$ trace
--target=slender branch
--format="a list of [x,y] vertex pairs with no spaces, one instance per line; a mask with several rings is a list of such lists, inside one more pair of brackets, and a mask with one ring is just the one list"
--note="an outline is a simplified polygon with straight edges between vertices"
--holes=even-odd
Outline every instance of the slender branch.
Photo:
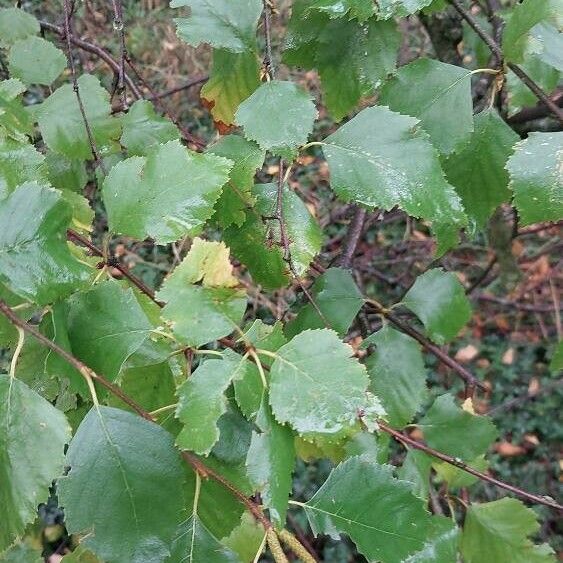
[[389,310],[379,306],[376,302],[370,301],[368,304],[375,309],[377,313],[383,316],[403,332],[418,341],[426,350],[432,354],[445,365],[454,371],[466,384],[466,394],[471,394],[472,389],[477,387],[483,390],[487,389],[483,383],[464,367],[433,343],[417,330],[401,320]]
[[349,269],[358,244],[361,236],[366,216],[366,210],[362,207],[356,207],[351,221],[344,238],[343,246],[343,250],[336,262],[337,265],[343,268]]
[[117,90],[121,97],[122,110],[128,110],[127,95],[124,79],[125,75],[125,63],[127,54],[125,34],[125,27],[123,17],[122,0],[112,0],[112,3],[114,15],[113,28],[119,33],[120,47],[120,55],[117,85]]
[[[70,36],[70,40],[74,45],[83,50],[94,54],[108,65],[116,75],[119,73],[119,64],[113,59],[109,53],[102,48],[94,44],[79,38],[71,34]],[[66,34],[64,29],[51,23],[44,21],[40,21],[40,25],[43,30],[50,31],[58,35],[62,39],[66,39]],[[124,73],[124,80],[130,90],[135,98],[140,99],[144,97],[128,74]]]
[[407,435],[391,428],[384,423],[378,422],[379,426],[383,431],[392,436],[399,442],[426,453],[449,464],[459,468],[483,481],[488,482],[498,487],[511,492],[530,501],[550,507],[563,512],[563,506],[559,504],[554,500],[547,497],[535,495],[524,490],[494,478],[471,467],[458,458],[451,457],[407,436]]
[[69,0],[63,0],[65,37],[67,45],[67,55],[73,88],[86,131],[92,154],[96,164],[100,166],[100,168],[105,176],[107,173],[99,152],[86,114],[78,83],[72,49],[71,30],[71,12]]
[[[500,60],[504,59],[501,47],[481,26],[477,20],[465,9],[460,0],[448,0],[449,2],[484,42],[495,56]],[[517,65],[513,63],[507,63],[507,65],[524,84],[545,104],[561,123],[563,123],[563,111],[553,102],[545,91],[535,82]]]
[[184,84],[172,88],[162,92],[154,93],[144,98],[150,101],[155,101],[172,95],[182,91],[206,82],[210,77],[207,75],[201,75],[195,77]]
[[[162,307],[163,303],[159,302],[155,297],[154,291],[147,286],[144,282],[134,275],[130,271],[126,266],[122,264],[115,258],[111,258],[104,262],[107,265],[116,268],[120,273],[134,285],[144,294],[157,304]],[[81,244],[89,249],[93,255],[104,258],[104,254],[102,250],[96,246],[87,239],[72,229],[67,229],[67,238],[71,239]]]
[[[512,125],[520,124],[546,117],[550,113],[548,108],[541,102],[536,105],[537,106],[524,108],[507,119],[507,122]],[[549,98],[559,107],[563,107],[563,90],[560,89]]]
[[87,381],[90,380],[96,381],[129,406],[139,415],[148,420],[153,421],[153,418],[145,411],[132,399],[123,393],[121,389],[94,371],[67,351],[41,333],[38,329],[19,318],[5,302],[0,299],[0,311],[13,325],[35,337],[41,343],[46,346],[59,355],[77,370]]

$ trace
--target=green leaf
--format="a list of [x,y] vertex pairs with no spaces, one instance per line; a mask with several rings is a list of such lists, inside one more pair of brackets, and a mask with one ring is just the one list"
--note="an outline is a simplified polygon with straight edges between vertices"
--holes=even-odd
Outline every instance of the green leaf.
[[411,421],[421,406],[427,395],[426,382],[426,372],[420,347],[412,338],[386,325],[370,338],[370,343],[376,345],[376,351],[366,360],[366,365],[371,381],[371,387],[376,396],[378,396],[387,414],[390,425],[397,428],[401,428]]
[[[236,257],[247,266],[255,282],[270,290],[287,285],[290,278],[289,268],[283,257],[283,250],[279,247],[280,237],[278,221],[268,219],[275,211],[277,192],[277,184],[258,184],[253,187],[252,195],[257,199],[255,209],[248,212],[246,222],[239,228],[231,226],[223,232],[223,237]],[[293,267],[298,276],[305,273],[311,262],[321,249],[322,241],[322,232],[318,224],[298,195],[285,185],[282,194],[282,207]]]
[[171,8],[176,8],[186,6],[190,8],[190,18],[175,18],[178,36],[192,46],[197,46],[202,43],[206,43],[215,48],[222,48],[234,52],[242,52],[253,48],[255,41],[256,27],[262,11],[262,4],[260,0],[244,0],[234,3],[229,0],[215,0],[211,3],[207,0],[172,0],[170,4]]
[[432,406],[418,425],[422,430],[428,445],[451,456],[458,457],[468,462],[472,461],[478,456],[485,452],[498,435],[497,429],[488,417],[475,414],[457,406],[452,395],[445,394],[436,398]]
[[[162,313],[163,318],[170,323],[174,332],[182,341],[191,346],[199,346],[230,334],[242,319],[246,306],[246,295],[244,290],[237,289],[238,281],[232,274],[232,266],[229,261],[229,252],[223,243],[203,241],[197,238],[192,248],[182,262],[164,282],[156,297],[166,303]],[[194,285],[200,281],[204,282],[200,285]]]
[[73,354],[94,370],[112,381],[116,380],[126,360],[148,339],[152,326],[137,300],[132,289],[123,289],[116,281],[108,281],[99,284],[89,291],[75,294],[69,299],[68,332]]
[[434,516],[431,521],[431,529],[423,549],[407,558],[404,563],[450,563],[458,560],[458,549],[460,530],[452,520],[448,518],[440,516]]
[[234,551],[219,542],[204,525],[197,514],[193,514],[186,522],[182,523],[177,536],[175,539],[169,563],[240,563],[240,560]]
[[550,370],[553,374],[563,370],[563,340],[560,340],[556,346],[552,354],[550,365]]
[[270,517],[278,527],[283,527],[285,523],[289,496],[292,489],[292,474],[295,463],[295,451],[293,434],[290,429],[277,423],[271,411],[265,397],[255,422],[261,433],[253,432],[251,442],[246,461],[248,477],[255,489],[261,492],[263,505],[269,510]]
[[[468,487],[476,483],[479,479],[460,468],[454,466],[445,462],[434,461],[433,467],[440,479],[446,482],[449,489],[458,489],[462,487]],[[481,472],[486,472],[489,466],[489,464],[484,455],[480,455],[474,460],[468,463],[469,466]]]
[[326,481],[312,499],[307,502],[304,507],[314,534],[325,533],[337,540],[341,532],[349,535],[361,553],[369,560],[374,560],[386,563],[399,563],[409,555],[422,549],[432,523],[430,515],[426,512],[423,502],[412,494],[409,483],[393,478],[392,467],[378,464],[365,457],[352,457],[342,463],[333,470]]
[[0,140],[0,201],[8,195],[18,186],[26,182],[36,182],[40,184],[47,184],[47,177],[44,156],[35,149],[31,144],[25,143],[10,139]]
[[540,23],[532,28],[531,32],[530,49],[533,53],[537,53],[539,58],[545,63],[550,66],[555,70],[563,72],[563,31],[560,24],[559,29],[554,26],[547,23]]
[[88,278],[88,268],[72,256],[66,241],[66,228],[70,219],[70,208],[62,199],[61,194],[55,190],[40,186],[35,183],[26,183],[17,188],[14,192],[0,203],[0,280],[13,292],[40,305],[44,305],[70,293]]
[[110,228],[114,231],[140,239],[151,237],[159,244],[167,244],[185,236],[199,233],[213,212],[213,207],[219,196],[222,186],[226,183],[232,163],[226,159],[208,154],[199,154],[184,148],[178,140],[155,147],[146,157],[131,157],[119,163],[112,168],[104,181],[103,192]]
[[378,6],[377,17],[383,19],[387,19],[395,17],[403,17],[411,15],[428,6],[432,3],[432,0],[379,0],[377,6]]
[[246,138],[257,142],[261,148],[279,154],[287,155],[292,153],[297,147],[304,144],[312,131],[314,122],[317,116],[317,111],[309,94],[292,82],[272,80],[261,85],[256,91],[240,104],[235,116],[237,124],[242,126]]
[[402,464],[397,473],[399,478],[405,481],[409,481],[412,485],[412,491],[414,495],[426,501],[428,499],[430,478],[433,458],[419,450],[409,449]]
[[[356,106],[362,96],[370,93],[395,69],[397,54],[401,39],[394,21],[381,22],[371,18],[362,24],[344,19],[330,20],[328,15],[312,10],[309,0],[301,0],[294,3],[285,46],[284,60],[288,65],[318,70],[324,94],[324,104],[334,119],[340,120]],[[334,6],[344,5],[342,1]]]
[[51,482],[63,471],[65,444],[70,440],[70,428],[63,414],[44,399],[19,380],[0,374],[0,501],[4,511],[2,526],[0,526],[0,553],[22,534],[26,526],[36,518],[38,504],[48,499]]
[[99,559],[90,551],[80,545],[70,553],[68,553],[62,558],[61,563],[101,563]]
[[121,144],[127,148],[130,155],[146,155],[150,150],[160,144],[180,138],[180,133],[177,127],[168,119],[157,114],[152,103],[147,100],[137,100],[129,109],[122,121],[123,129],[121,139]]
[[434,268],[417,277],[416,281],[402,300],[402,304],[414,312],[424,325],[429,335],[437,344],[441,345],[454,339],[462,328],[471,319],[471,308],[463,287],[454,273],[446,272],[439,268]]
[[70,534],[80,533],[84,535],[81,543],[103,559],[118,562],[144,563],[148,561],[162,561],[169,553],[175,531],[181,520],[184,505],[182,490],[183,466],[173,443],[173,437],[160,427],[131,413],[104,406],[98,406],[90,411],[79,427],[69,446],[66,463],[70,468],[68,475],[58,481],[57,490],[60,504],[65,510],[65,523]]
[[253,561],[260,547],[264,534],[264,530],[262,526],[258,524],[252,515],[248,512],[244,512],[241,518],[241,523],[232,531],[230,535],[222,539],[222,543],[237,553],[241,561]]
[[[453,154],[442,163],[447,177],[460,196],[467,215],[477,228],[482,229],[497,207],[502,203],[509,201],[511,195],[508,186],[508,174],[505,169],[506,162],[512,153],[512,148],[519,138],[498,114],[495,110],[491,109],[479,113],[475,118],[475,130],[466,143],[458,146]],[[457,115],[453,109],[451,116]]]
[[471,93],[471,72],[466,69],[430,59],[422,58],[400,68],[394,77],[383,85],[378,102],[382,105],[388,105],[391,110],[418,118],[422,127],[427,131],[434,146],[442,153],[449,153],[461,142],[467,139],[473,129],[473,107]]
[[328,162],[331,176],[331,186],[340,198],[370,207],[380,207],[386,209],[398,206],[411,215],[431,221],[435,232],[445,240],[439,242],[439,252],[456,243],[458,230],[466,221],[459,198],[452,187],[445,180],[436,152],[425,133],[417,127],[417,119],[395,113],[384,107],[371,107],[365,109],[327,138],[323,144],[323,151]]
[[542,221],[557,221],[563,217],[563,179],[561,173],[561,165],[563,138],[563,132],[544,133],[532,131],[526,139],[516,144],[514,153],[506,165],[510,176],[510,187],[514,193],[514,202],[520,217],[520,224],[523,226]]
[[30,37],[16,41],[11,47],[8,59],[10,73],[13,77],[18,78],[26,84],[39,84],[49,86],[59,77],[66,67],[67,63],[67,59],[64,53],[50,42],[40,37]]
[[525,54],[528,50],[530,39],[530,30],[539,23],[544,22],[549,22],[554,24],[559,27],[563,26],[563,0],[543,0],[539,2],[535,0],[523,0],[521,4],[516,4],[512,11],[509,19],[504,28],[503,37],[503,50],[506,60],[517,63],[523,62]]
[[3,142],[6,137],[10,137],[17,141],[24,143],[28,143],[28,136],[33,136],[34,132],[34,124],[29,113],[23,105],[20,96],[26,89],[25,85],[20,81],[16,79],[8,79],[0,82],[0,141]]
[[18,40],[34,35],[38,34],[40,30],[40,26],[38,20],[32,15],[19,8],[6,8],[0,10],[0,47],[6,47],[11,45]]
[[[7,563],[44,563],[44,559],[41,555],[41,551],[38,550],[23,542],[15,545],[6,552],[0,555],[0,561]],[[67,563],[66,558],[64,563]]]
[[210,359],[200,364],[194,372],[178,389],[178,405],[176,411],[176,416],[184,426],[177,438],[176,443],[181,449],[193,451],[199,454],[207,455],[219,439],[220,434],[217,422],[227,409],[227,403],[225,392],[234,378],[239,377],[243,362],[242,357],[232,352],[225,352],[223,359]]
[[56,189],[65,190],[81,193],[87,183],[88,179],[85,163],[80,160],[71,160],[51,151],[46,154],[45,161],[48,171],[47,173],[49,181]]
[[528,508],[520,501],[510,498],[504,498],[499,500],[483,504],[475,503],[471,504],[467,511],[461,543],[461,551],[465,562],[470,563],[481,563],[485,559],[501,563],[550,563],[556,560],[552,550],[547,544],[535,545],[526,537],[538,533],[539,528],[534,511]]
[[248,98],[260,85],[260,67],[257,55],[253,50],[241,53],[234,53],[219,49],[213,49],[213,65],[209,79],[201,90],[201,98],[211,106],[211,113],[215,122],[225,126],[235,125],[235,113],[241,102]]
[[255,200],[251,193],[251,189],[254,183],[254,177],[258,169],[262,167],[266,153],[254,143],[236,135],[226,135],[206,150],[212,154],[226,158],[235,163],[229,175],[230,180],[224,187],[221,195],[215,206],[215,220],[224,228],[234,224],[240,227],[246,218],[246,209],[254,204]]
[[[350,272],[339,268],[330,268],[317,279],[309,290],[314,301],[332,328],[341,336],[345,335],[363,304],[364,300]],[[290,338],[306,329],[325,328],[325,323],[313,305],[309,302],[298,310],[297,316],[285,325],[285,334]]]
[[[71,84],[65,84],[59,88],[44,101],[37,109],[37,121],[44,141],[49,148],[72,159],[88,160],[93,158],[90,144],[84,122],[77,100],[76,95]],[[86,115],[94,140],[99,151],[102,155],[117,150],[121,128],[119,119],[111,117],[111,107],[108,93],[100,84],[99,80],[92,75],[84,74],[78,78],[78,86]]]
[[309,9],[326,13],[331,18],[340,18],[346,16],[350,19],[357,19],[360,23],[368,19],[374,14],[374,3],[370,0],[315,0]]
[[301,434],[310,435],[322,434],[336,435],[353,427],[358,419],[358,413],[367,403],[366,395],[368,379],[365,369],[352,355],[352,348],[340,340],[334,331],[325,329],[303,331],[278,350],[270,371],[270,401],[276,420],[282,424],[288,423]]

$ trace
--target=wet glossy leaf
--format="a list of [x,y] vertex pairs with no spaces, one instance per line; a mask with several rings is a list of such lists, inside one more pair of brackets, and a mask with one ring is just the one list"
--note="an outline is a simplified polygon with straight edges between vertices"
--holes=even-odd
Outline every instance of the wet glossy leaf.
[[177,127],[168,119],[157,114],[152,103],[146,100],[137,100],[129,109],[129,110],[122,120],[123,130],[121,138],[121,144],[127,148],[130,155],[146,155],[150,150],[158,145],[180,138],[180,133]]
[[246,138],[257,142],[262,149],[284,155],[291,154],[294,149],[306,142],[309,135],[313,129],[313,124],[317,116],[317,111],[310,95],[292,82],[272,80],[261,85],[251,96],[241,103],[235,115],[236,123],[242,126]]
[[484,556],[498,562],[531,563],[546,563],[555,562],[556,558],[548,544],[534,545],[527,537],[536,534],[539,528],[534,511],[528,508],[520,501],[510,498],[504,498],[499,500],[487,503],[473,503],[468,509],[461,542],[461,551],[465,561],[472,563],[482,562]]
[[361,22],[366,20],[373,15],[375,10],[374,3],[369,0],[314,0],[311,5],[310,9],[326,13],[330,18],[340,18],[346,16],[350,19],[354,18]]
[[428,271],[418,277],[401,302],[416,314],[424,325],[429,335],[436,343],[441,344],[452,340],[469,320],[471,316],[471,308],[463,287],[457,278],[455,274],[436,268]]
[[[458,146],[453,154],[442,163],[447,177],[460,196],[467,215],[477,228],[483,228],[495,209],[502,203],[509,201],[511,196],[508,186],[508,174],[505,168],[506,163],[512,152],[514,144],[518,141],[518,136],[502,119],[495,110],[486,110],[475,116],[475,131],[466,142]],[[452,117],[456,111],[452,110]]]
[[70,219],[71,209],[62,199],[61,193],[34,183],[26,183],[17,188],[10,196],[0,202],[0,280],[12,291],[18,295],[39,304],[46,304],[68,294],[82,284],[88,277],[88,268],[72,256],[66,241],[66,229]]
[[[327,480],[311,500],[304,505],[310,524],[315,535],[322,533],[330,535],[333,539],[338,539],[340,533],[345,533],[353,540],[360,552],[370,560],[381,561],[385,563],[399,563],[409,555],[422,549],[432,525],[431,515],[426,512],[423,501],[412,494],[409,483],[393,478],[391,466],[377,464],[365,457],[351,457],[334,469]],[[371,506],[376,506],[378,510],[365,510]]]
[[394,17],[403,17],[417,12],[417,11],[430,5],[433,0],[379,0],[377,15],[379,18],[386,19]]
[[81,543],[103,559],[119,562],[144,563],[148,561],[162,561],[169,555],[173,537],[182,517],[183,501],[182,487],[183,469],[179,455],[173,444],[173,437],[157,425],[128,412],[109,407],[99,406],[91,410],[82,422],[69,446],[66,462],[70,469],[68,475],[58,481],[59,504],[65,509],[65,522],[69,532],[86,534]]
[[171,141],[165,144],[156,146],[146,157],[130,157],[113,167],[104,181],[103,194],[111,230],[140,239],[150,237],[160,244],[170,243],[184,236],[198,234],[212,214],[214,205],[220,194],[222,186],[226,183],[232,163],[226,159],[208,154],[203,155],[188,150],[178,141]]
[[347,271],[340,268],[330,268],[317,279],[309,291],[315,303],[323,315],[324,320],[319,314],[315,307],[308,301],[299,308],[296,318],[285,325],[285,333],[290,338],[306,329],[325,328],[325,319],[336,332],[341,336],[345,335],[364,302],[362,295],[357,287],[351,274]]
[[451,519],[441,516],[434,516],[431,521],[431,529],[423,549],[407,558],[404,563],[450,563],[458,560],[458,549],[460,530]]
[[420,408],[427,395],[426,382],[426,372],[421,351],[418,343],[408,336],[387,326],[385,326],[376,333],[370,337],[370,344],[374,344],[376,348],[373,354],[367,359],[366,364],[371,381],[371,387],[375,395],[379,397],[386,412],[390,425],[400,428],[409,423]]
[[292,489],[292,475],[295,463],[295,457],[294,436],[290,429],[277,423],[272,413],[266,398],[264,398],[255,423],[261,432],[253,432],[252,439],[248,453],[246,463],[248,476],[250,481],[257,491],[260,491],[263,504],[269,511],[270,517],[278,527],[284,527],[289,496]]
[[[39,128],[45,142],[49,148],[72,159],[88,160],[93,158],[91,146],[75,93],[71,84],[65,84],[50,95],[39,107],[37,111],[37,117]],[[99,80],[92,75],[84,74],[78,78],[78,86],[90,128],[98,149],[103,154],[117,150],[121,128],[119,119],[111,117],[111,107],[108,93],[100,84]]]
[[26,84],[32,84],[51,85],[61,74],[66,67],[67,63],[67,59],[64,53],[50,42],[40,37],[30,37],[25,39],[19,40],[13,44],[10,50],[8,60],[10,72],[12,76],[21,80]]
[[270,371],[270,401],[276,420],[282,424],[288,423],[301,434],[311,435],[320,434],[337,435],[349,429],[356,424],[359,412],[367,403],[366,395],[368,379],[365,369],[352,355],[352,349],[341,341],[334,331],[325,329],[303,331],[278,350]]
[[436,152],[423,131],[416,127],[418,120],[395,113],[384,107],[371,107],[364,110],[326,139],[323,144],[323,151],[329,164],[331,185],[340,198],[370,207],[381,207],[388,210],[397,205],[411,215],[431,221],[439,240],[439,252],[455,244],[458,229],[466,222],[459,197],[445,179]]
[[460,141],[466,140],[473,129],[473,107],[471,95],[471,72],[466,69],[430,59],[422,58],[400,68],[394,77],[384,84],[378,101],[382,105],[387,105],[393,111],[418,118],[422,127],[427,131],[433,144],[440,152],[450,153]]
[[453,396],[449,394],[445,394],[436,398],[432,406],[418,425],[422,429],[426,442],[432,447],[451,456],[458,457],[469,462],[485,452],[498,435],[497,429],[488,417],[474,414],[456,405]]
[[48,498],[52,480],[58,477],[63,469],[65,444],[70,440],[70,428],[63,414],[43,398],[17,379],[0,374],[0,501],[4,509],[3,522],[0,528],[0,553],[18,537],[22,535],[26,526],[36,518],[38,504]]
[[510,177],[510,187],[514,193],[514,203],[518,211],[522,226],[542,221],[555,221],[563,218],[563,178],[561,172],[561,161],[563,150],[563,132],[544,133],[532,132],[526,139],[517,143],[513,156],[508,160],[507,167]]

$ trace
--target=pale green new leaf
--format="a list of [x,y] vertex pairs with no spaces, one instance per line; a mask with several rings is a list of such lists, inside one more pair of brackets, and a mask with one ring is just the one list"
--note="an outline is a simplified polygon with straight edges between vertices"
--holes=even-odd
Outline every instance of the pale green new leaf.
[[34,183],[26,183],[17,188],[14,192],[0,203],[0,280],[14,293],[38,304],[44,305],[68,294],[81,285],[88,277],[89,269],[73,257],[66,242],[66,231],[71,215],[70,207],[62,199],[60,192]]
[[556,27],[563,28],[563,0],[523,0],[521,4],[516,4],[512,11],[509,19],[503,31],[503,53],[507,60],[512,62],[519,63],[523,62],[526,53],[529,47],[529,43],[531,38],[530,31],[538,24],[544,22],[553,23]]
[[4,511],[0,533],[0,553],[18,537],[22,535],[26,526],[36,518],[38,504],[47,500],[52,480],[58,477],[63,469],[65,444],[70,440],[70,428],[64,415],[47,401],[19,380],[0,374],[0,503]]
[[270,371],[270,401],[276,420],[282,424],[288,423],[301,434],[310,435],[322,434],[337,435],[351,429],[357,422],[359,413],[367,404],[366,392],[368,385],[368,378],[365,368],[353,357],[351,347],[340,340],[334,331],[325,329],[303,331],[278,350]]
[[197,514],[192,514],[189,519],[181,524],[178,534],[174,541],[171,555],[167,562],[168,563],[241,563],[235,552],[228,547],[220,543],[205,526]]
[[454,339],[462,328],[471,319],[471,307],[463,287],[454,273],[446,272],[439,268],[434,268],[417,277],[416,281],[402,300],[402,304],[414,312],[424,325],[429,335],[436,343],[441,345]]
[[152,103],[147,100],[137,100],[129,109],[127,113],[123,118],[122,123],[123,129],[121,139],[121,144],[127,148],[129,155],[146,155],[153,148],[160,144],[180,138],[180,133],[177,127],[168,119],[157,114]]
[[271,411],[266,398],[264,398],[256,420],[260,432],[253,432],[250,447],[248,451],[246,463],[249,480],[256,490],[261,492],[262,502],[269,511],[270,517],[278,527],[283,527],[285,523],[289,496],[292,488],[292,474],[295,463],[295,457],[294,436],[290,429],[277,423]]
[[258,551],[264,536],[264,529],[254,518],[249,512],[244,512],[241,518],[240,524],[227,536],[221,540],[222,544],[228,547],[238,554],[241,561],[252,561]]
[[40,26],[38,21],[34,16],[23,10],[16,7],[0,9],[0,47],[6,47],[21,39],[38,34],[40,30]]
[[537,222],[546,221],[556,221],[563,218],[563,132],[532,132],[526,139],[516,144],[514,153],[506,165],[510,176],[510,187],[514,193],[514,202],[520,217],[520,224],[524,226]]
[[68,449],[66,463],[70,468],[69,473],[58,481],[57,491],[60,505],[65,509],[65,525],[71,534],[85,534],[81,543],[101,558],[119,563],[145,563],[149,561],[163,561],[169,554],[174,534],[181,520],[184,503],[182,491],[183,467],[171,435],[157,425],[128,412],[105,406],[92,408],[80,425]]
[[215,220],[224,228],[234,224],[240,227],[246,218],[246,210],[254,204],[255,200],[251,193],[251,189],[253,185],[256,172],[262,166],[266,153],[254,143],[236,135],[227,135],[208,148],[208,152],[232,160],[234,164],[229,175],[229,181],[224,187],[221,195],[215,206]]
[[153,327],[138,302],[132,289],[123,289],[116,281],[108,281],[99,284],[89,291],[74,294],[69,300],[68,325],[68,334],[73,354],[94,370],[112,381],[117,378],[125,362],[148,338]]
[[[445,481],[449,489],[458,489],[462,487],[468,487],[479,481],[479,479],[471,474],[468,473],[462,469],[448,463],[435,460],[432,465],[439,479]],[[489,464],[484,455],[480,455],[474,460],[467,463],[467,465],[483,473],[487,471]]]
[[[514,145],[520,139],[498,114],[495,110],[491,109],[479,113],[475,118],[475,130],[466,143],[462,144],[442,163],[448,179],[461,197],[464,208],[469,218],[479,229],[483,228],[495,209],[502,203],[509,201],[511,196],[508,186],[509,179],[505,167]],[[457,117],[457,112],[453,107],[451,115]]]
[[[163,318],[170,323],[175,334],[186,344],[196,347],[230,334],[241,321],[246,307],[246,292],[235,287],[238,283],[232,272],[228,250],[223,243],[211,243],[202,241],[194,246],[182,262],[164,282],[157,295],[158,299],[166,303],[162,312]],[[204,282],[200,285],[196,285],[200,280]]]
[[351,274],[346,270],[339,268],[330,268],[317,279],[309,291],[315,303],[325,318],[323,320],[316,309],[309,301],[299,309],[296,317],[285,325],[285,334],[290,338],[307,329],[321,328],[325,327],[325,319],[329,323],[331,328],[341,336],[345,335],[364,302],[363,298]]
[[466,69],[431,59],[422,58],[400,68],[394,77],[383,85],[378,102],[382,105],[387,105],[391,110],[418,118],[422,127],[427,131],[434,146],[442,153],[450,153],[456,145],[467,138],[473,129],[473,107],[471,93],[471,72]]
[[64,53],[50,42],[40,37],[30,37],[25,39],[19,40],[13,44],[10,50],[8,59],[10,74],[14,77],[19,79],[26,84],[32,84],[51,85],[61,74],[66,67],[67,63],[67,59]]
[[314,534],[325,533],[338,540],[340,533],[345,533],[352,539],[361,553],[370,561],[380,561],[384,563],[400,563],[409,555],[423,548],[433,523],[431,516],[425,509],[423,501],[412,494],[410,484],[393,477],[391,466],[377,464],[366,457],[352,457],[342,463],[333,470],[326,481],[312,499],[307,502],[304,507]]
[[420,408],[427,395],[426,380],[426,372],[421,351],[418,343],[408,336],[387,326],[385,326],[376,333],[370,337],[370,344],[375,344],[377,350],[366,360],[366,365],[371,381],[371,387],[376,396],[378,396],[387,414],[389,424],[394,427],[401,428],[412,420],[414,416]]
[[481,563],[485,560],[495,561],[495,563],[554,563],[557,559],[548,544],[534,545],[528,536],[535,535],[539,529],[536,513],[520,501],[512,498],[503,498],[499,500],[487,503],[474,503],[468,508],[461,543],[461,551],[465,562],[470,563]]
[[184,426],[177,438],[176,443],[181,449],[193,451],[201,455],[207,455],[219,439],[220,433],[217,425],[218,419],[227,411],[227,403],[225,392],[234,378],[239,376],[244,360],[237,354],[226,351],[223,359],[210,359],[202,363],[194,372],[178,389],[178,405],[176,411],[176,416]]
[[185,236],[198,234],[212,214],[214,206],[226,181],[232,164],[229,160],[209,154],[198,154],[183,147],[179,141],[175,140],[155,147],[146,157],[131,157],[112,167],[104,182],[103,195],[110,227],[114,231],[140,239],[150,237],[160,244],[167,244]]
[[[88,160],[93,158],[92,151],[84,121],[75,93],[71,84],[65,84],[59,88],[44,101],[37,109],[37,121],[44,141],[49,148],[72,159]],[[99,79],[91,75],[84,74],[78,78],[78,85],[86,116],[98,150],[103,155],[110,152],[115,152],[119,146],[118,141],[121,130],[120,121],[116,118],[111,117],[111,107],[108,93],[100,84]]]
[[39,152],[30,143],[23,143],[9,138],[2,140],[0,137],[0,201],[11,193],[17,187],[26,182],[37,182],[41,184],[47,184],[47,171],[45,165],[45,157]]
[[439,451],[464,460],[470,462],[486,451],[499,434],[489,417],[474,414],[456,405],[453,396],[449,394],[445,394],[436,398],[432,406],[418,425],[422,430],[427,444]]
[[[254,210],[248,212],[245,223],[239,228],[231,226],[223,232],[223,237],[236,257],[247,266],[255,282],[269,289],[285,286],[290,278],[290,269],[283,257],[283,251],[279,244],[280,240],[279,222],[264,217],[271,217],[275,211],[277,192],[277,184],[258,184],[253,187],[252,194],[256,199]],[[322,232],[318,224],[298,195],[284,185],[282,196],[283,213],[293,267],[297,275],[303,275],[311,262],[321,249],[322,243]]]
[[437,152],[430,142],[427,135],[419,128],[417,119],[392,112],[388,108],[375,106],[365,109],[323,141],[323,150],[328,162],[331,178],[331,186],[341,199],[372,207],[390,209],[397,205],[411,215],[431,221],[433,230],[439,235],[439,253],[456,243],[458,229],[465,224],[466,218],[459,198],[452,187],[446,181],[439,162]]
[[308,94],[293,82],[272,80],[261,85],[251,96],[241,103],[235,115],[236,123],[242,127],[246,138],[257,142],[262,149],[285,155],[290,153],[299,146],[304,144],[312,131],[317,112],[315,105]]
[[395,68],[400,39],[396,24],[392,21],[382,22],[371,18],[362,24],[342,18],[332,21],[328,15],[318,11],[313,11],[308,0],[298,0],[293,4],[284,53],[284,61],[290,65],[310,69],[317,69],[320,75],[324,96],[324,103],[332,116],[337,120],[341,119],[357,105],[361,97],[372,92]]
[[207,43],[216,48],[222,48],[234,52],[242,52],[253,48],[255,41],[256,27],[263,8],[261,0],[239,0],[235,2],[228,0],[215,0],[211,2],[207,0],[172,0],[170,4],[171,8],[176,8],[186,6],[190,8],[190,17],[175,19],[178,36],[192,46],[197,46],[202,43]]
[[213,56],[213,66],[208,80],[201,90],[201,97],[211,107],[210,111],[215,122],[221,126],[229,126],[235,124],[235,113],[241,102],[248,98],[260,85],[260,67],[257,54],[254,50],[241,53],[234,53],[220,49],[214,49]]

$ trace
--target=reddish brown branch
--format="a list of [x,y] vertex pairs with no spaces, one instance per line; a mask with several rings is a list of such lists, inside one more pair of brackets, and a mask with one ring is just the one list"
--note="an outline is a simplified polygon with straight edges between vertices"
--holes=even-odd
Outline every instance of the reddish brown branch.
[[511,492],[530,501],[550,507],[563,512],[563,506],[559,504],[554,500],[550,498],[533,494],[514,486],[499,480],[491,476],[476,470],[468,465],[460,459],[449,456],[434,449],[418,441],[411,438],[405,434],[391,428],[384,423],[379,422],[379,425],[382,430],[390,435],[403,444],[424,452],[451,465],[459,468],[483,481],[488,482],[498,487]]
[[355,211],[345,236],[343,243],[343,250],[336,262],[337,266],[348,269],[351,265],[351,263],[361,236],[366,217],[366,210],[361,207],[356,207]]

